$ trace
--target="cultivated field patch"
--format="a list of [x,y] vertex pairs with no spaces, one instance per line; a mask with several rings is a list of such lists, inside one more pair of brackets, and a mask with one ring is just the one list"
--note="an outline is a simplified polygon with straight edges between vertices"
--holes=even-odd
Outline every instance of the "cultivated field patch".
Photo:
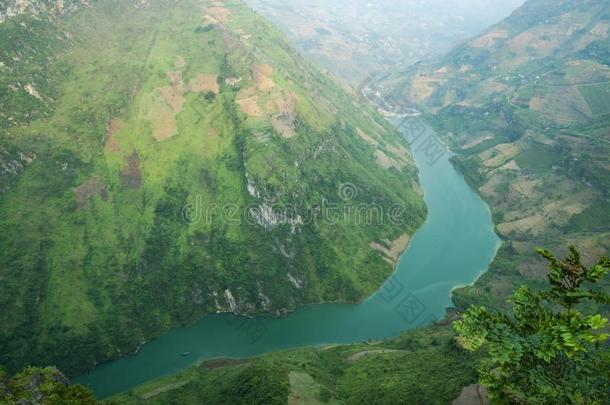
[[379,142],[378,142],[366,133],[359,128],[356,128],[356,131],[359,137],[367,143],[374,146],[378,146],[379,144]]
[[580,92],[587,103],[593,115],[601,115],[610,113],[610,83],[597,85],[585,86],[579,86]]
[[278,96],[274,100],[267,103],[266,108],[268,112],[276,112],[272,115],[271,119],[273,127],[283,138],[293,138],[296,134],[296,129],[295,125],[296,115],[296,108],[297,98],[293,93],[288,91]]
[[427,101],[432,95],[436,89],[438,87],[445,83],[446,79],[439,78],[426,76],[422,75],[418,75],[411,80],[409,93],[411,97],[412,101],[419,103],[423,103]]
[[502,144],[498,145],[491,149],[481,153],[479,156],[483,161],[485,166],[490,168],[499,167],[503,165],[514,158],[520,151],[519,145],[514,144],[510,143],[508,144]]
[[255,82],[257,89],[262,92],[269,92],[275,85],[272,79],[273,70],[272,67],[266,64],[253,64],[252,68]]
[[383,254],[385,260],[392,265],[396,264],[402,252],[404,252],[408,246],[410,241],[410,235],[404,234],[397,239],[393,241],[387,240],[383,240],[383,244],[381,244],[373,241],[370,245],[371,248]]
[[130,156],[125,158],[125,162],[124,167],[120,174],[121,182],[123,188],[128,189],[137,189],[141,187],[142,183],[142,176],[140,166],[140,157],[137,151],[134,150]]
[[471,46],[477,48],[491,48],[495,46],[498,40],[505,39],[509,37],[509,32],[506,30],[497,30],[493,31],[474,40],[470,44]]
[[[152,106],[148,114],[148,119],[151,125],[154,139],[160,142],[170,139],[178,133],[178,129],[176,115],[183,110],[185,102],[185,93],[186,91],[181,71],[171,71],[166,73],[172,85],[159,87],[153,92],[152,99]],[[176,66],[184,65],[179,58],[177,59]]]
[[161,87],[161,93],[164,100],[173,110],[176,114],[177,113],[181,112],[183,108],[185,100],[185,90],[184,85],[182,79],[182,72],[167,72],[167,76],[171,79],[171,86],[165,86]]
[[[230,20],[231,13],[229,9],[220,5],[215,5],[215,6],[207,8],[206,13],[215,20],[224,24]],[[223,3],[218,3],[221,4]]]
[[108,194],[106,186],[103,182],[97,175],[88,180],[80,186],[75,189],[75,197],[76,205],[78,210],[89,208],[91,199],[95,196],[98,195],[104,199],[108,198]]
[[464,140],[465,143],[460,147],[463,149],[469,149],[474,147],[480,144],[485,141],[494,139],[494,138],[493,134],[487,133],[478,136],[470,139]]
[[608,34],[610,25],[608,22],[599,22],[590,30],[591,34],[602,39],[604,39],[608,38]]
[[241,111],[245,114],[252,117],[262,117],[262,111],[259,105],[259,96],[255,94],[254,95],[250,95],[251,92],[244,92],[236,98],[236,102],[239,106]]
[[387,170],[393,167],[394,168],[400,171],[401,167],[400,163],[394,159],[388,156],[387,154],[380,150],[376,150],[375,152],[375,156],[378,164],[382,167]]
[[199,73],[196,77],[190,84],[190,90],[194,92],[199,92],[203,93],[212,92],[216,94],[219,94],[218,75]]

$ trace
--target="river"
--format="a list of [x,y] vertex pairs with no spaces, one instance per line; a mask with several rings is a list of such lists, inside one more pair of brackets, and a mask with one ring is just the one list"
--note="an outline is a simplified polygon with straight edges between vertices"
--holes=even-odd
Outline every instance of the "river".
[[450,152],[430,158],[431,150],[425,142],[437,140],[429,128],[417,132],[418,140],[414,141],[412,122],[401,128],[412,144],[414,156],[420,171],[420,180],[429,211],[427,220],[414,236],[409,247],[401,256],[394,276],[373,296],[359,305],[335,304],[310,305],[282,318],[262,317],[250,319],[228,315],[209,315],[192,326],[172,330],[165,335],[144,345],[137,355],[100,365],[94,372],[76,378],[74,382],[88,385],[99,398],[105,398],[157,377],[176,373],[201,360],[219,357],[248,357],[280,349],[338,343],[350,343],[386,338],[442,318],[451,303],[451,292],[455,287],[471,284],[487,269],[501,243],[494,231],[489,208],[454,169],[449,160]]

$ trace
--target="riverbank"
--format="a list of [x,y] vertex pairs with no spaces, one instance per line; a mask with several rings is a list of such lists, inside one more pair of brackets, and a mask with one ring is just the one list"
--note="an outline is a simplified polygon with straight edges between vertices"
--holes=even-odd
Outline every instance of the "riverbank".
[[[401,399],[408,398],[415,403],[449,403],[458,397],[463,387],[476,382],[478,356],[459,349],[455,343],[449,322],[445,322],[424,329],[408,332],[390,340],[326,347],[293,349],[275,352],[258,357],[238,360],[221,359],[202,363],[174,375],[147,382],[109,400],[122,404],[161,404],[176,402],[183,404],[220,403],[235,403],[244,398],[267,398],[266,403],[272,403],[268,394],[274,391],[278,396],[277,403],[399,403]],[[256,378],[256,384],[249,384],[250,378]]]
[[[209,315],[190,327],[175,329],[163,336],[144,345],[137,355],[101,365],[92,373],[77,378],[75,382],[88,385],[102,398],[127,390],[146,381],[177,373],[204,359],[223,357],[237,358],[250,357],[273,351],[291,348],[381,340],[396,336],[407,330],[424,326],[444,317],[447,308],[452,306],[451,291],[455,286],[473,283],[489,265],[496,253],[499,242],[494,232],[489,210],[482,200],[470,189],[462,177],[452,168],[448,153],[431,165],[423,150],[414,150],[414,155],[420,170],[420,180],[428,210],[426,221],[412,238],[408,247],[399,260],[394,274],[375,295],[358,305],[344,304],[326,304],[307,306],[281,318],[267,316],[246,318],[230,315]],[[181,357],[183,352],[192,352],[191,357]]]

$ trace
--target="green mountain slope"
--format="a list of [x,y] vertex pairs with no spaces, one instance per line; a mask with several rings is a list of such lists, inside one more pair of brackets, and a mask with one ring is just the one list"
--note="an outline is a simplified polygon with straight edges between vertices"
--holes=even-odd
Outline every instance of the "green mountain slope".
[[99,1],[65,2],[23,1],[2,5],[0,26],[0,230],[0,362],[13,371],[27,365],[55,365],[70,374],[90,368],[98,362],[133,352],[143,342],[175,326],[189,323],[208,313],[229,311],[243,314],[266,313],[282,314],[302,304],[336,300],[356,302],[374,291],[393,272],[394,260],[379,244],[399,250],[423,220],[426,208],[416,191],[416,168],[400,136],[372,109],[300,58],[277,31],[238,1]]
[[490,203],[498,232],[506,241],[490,270],[476,285],[456,292],[456,302],[460,307],[474,302],[489,305],[501,305],[508,292],[524,281],[536,284],[546,276],[533,252],[535,247],[548,246],[556,250],[575,243],[594,258],[610,251],[610,58],[610,14],[606,0],[566,1],[530,0],[507,19],[459,47],[434,63],[415,66],[410,71],[394,75],[382,85],[395,100],[408,99],[408,105],[423,109],[444,140],[458,153],[455,163],[471,184]]

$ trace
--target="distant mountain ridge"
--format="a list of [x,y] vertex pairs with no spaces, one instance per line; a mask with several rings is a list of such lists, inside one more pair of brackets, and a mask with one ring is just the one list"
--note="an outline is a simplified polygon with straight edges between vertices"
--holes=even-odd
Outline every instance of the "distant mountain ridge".
[[336,0],[331,2],[323,0],[246,0],[246,3],[273,21],[308,58],[355,86],[372,74],[397,69],[448,51],[459,41],[474,35],[492,23],[498,21],[523,2],[523,0],[505,0],[501,2],[486,0],[386,0],[374,2],[363,0]]

